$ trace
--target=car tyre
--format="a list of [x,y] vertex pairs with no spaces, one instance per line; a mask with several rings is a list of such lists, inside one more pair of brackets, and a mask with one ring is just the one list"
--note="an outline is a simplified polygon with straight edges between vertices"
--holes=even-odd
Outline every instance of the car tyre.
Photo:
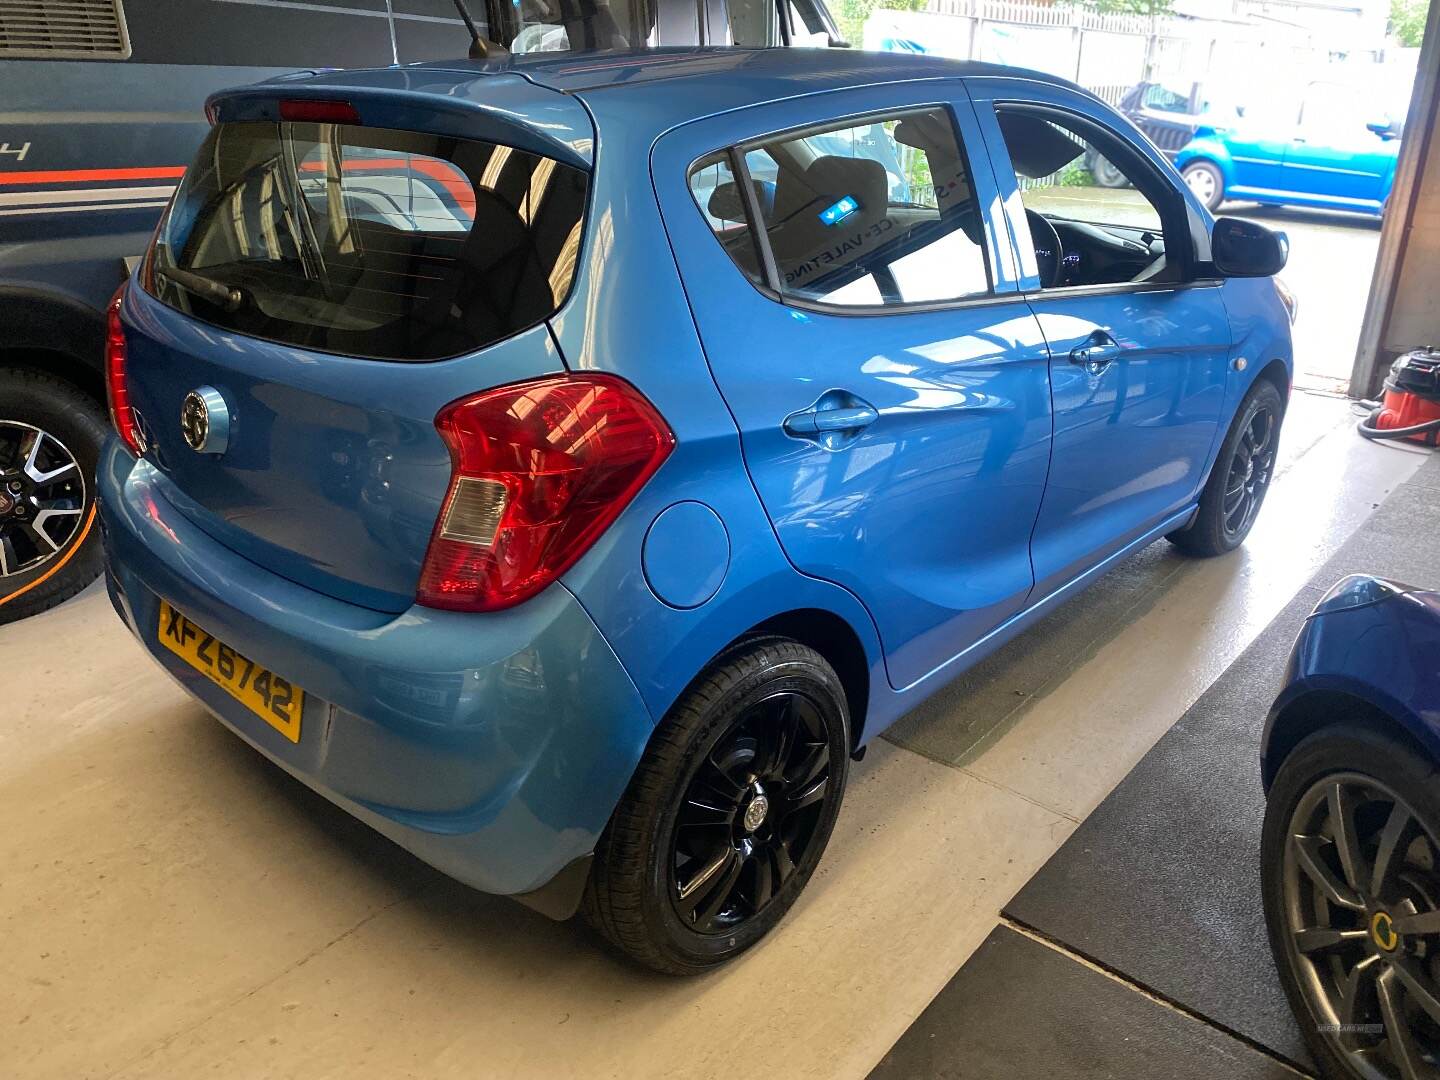
[[[1428,1040],[1427,1054],[1436,1052],[1436,1026],[1421,1015],[1412,992],[1390,968],[1409,963],[1429,993],[1436,993],[1433,959],[1440,934],[1395,935],[1390,951],[1380,947],[1378,933],[1397,934],[1388,922],[1375,929],[1379,912],[1401,915],[1436,910],[1440,794],[1433,765],[1401,741],[1380,731],[1346,725],[1323,728],[1302,740],[1282,763],[1268,794],[1261,845],[1262,895],[1270,946],[1280,979],[1309,1051],[1325,1077],[1371,1078],[1396,1072],[1411,1076],[1385,1057]],[[1323,888],[1303,866],[1297,851],[1313,835],[1312,858],[1341,890],[1355,890],[1362,906],[1351,912],[1323,900]],[[1374,872],[1397,801],[1411,817],[1391,849],[1399,855],[1379,892],[1374,890]],[[1335,806],[1345,806],[1359,858],[1348,873],[1335,830]],[[1342,987],[1353,992],[1356,1011],[1341,1017]],[[1351,938],[1346,944],[1323,943],[1318,932],[1337,931]],[[1418,1037],[1409,1014],[1418,1014],[1427,1034]],[[1301,931],[1307,931],[1309,949],[1302,948]],[[1335,1030],[1342,1023],[1353,1025],[1351,1031]],[[1398,1023],[1404,1030],[1398,1037],[1391,1028]],[[1364,962],[1364,976],[1352,974]]]
[[1130,186],[1128,179],[1122,171],[1101,154],[1091,151],[1087,158],[1085,163],[1097,185],[1107,188],[1122,188]]
[[[5,566],[0,568],[0,626],[46,610],[77,594],[100,574],[104,560],[94,523],[95,469],[108,426],[101,404],[72,384],[48,373],[35,370],[0,368],[0,508],[0,544],[4,544]],[[70,461],[75,468],[40,486],[32,478],[48,474]],[[26,470],[27,458],[37,439],[40,443],[36,463]],[[41,532],[58,550],[46,551],[41,545]],[[24,517],[16,512],[15,502],[24,501]],[[54,511],[40,520],[46,509]]]
[[1273,478],[1279,437],[1284,415],[1284,404],[1278,389],[1269,379],[1257,379],[1241,403],[1203,489],[1195,517],[1186,527],[1168,535],[1168,540],[1183,552],[1196,557],[1211,557],[1226,553],[1243,543],[1257,517]]
[[1225,183],[1223,175],[1217,166],[1206,160],[1196,160],[1187,164],[1181,172],[1182,178],[1190,189],[1211,212],[1217,210],[1225,198]]
[[766,637],[746,640],[721,655],[684,694],[661,723],[598,844],[582,907],[588,920],[609,942],[637,963],[666,974],[699,974],[735,957],[763,938],[791,907],[813,873],[833,829],[846,782],[850,750],[849,717],[843,685],[829,664],[814,650],[786,638]]

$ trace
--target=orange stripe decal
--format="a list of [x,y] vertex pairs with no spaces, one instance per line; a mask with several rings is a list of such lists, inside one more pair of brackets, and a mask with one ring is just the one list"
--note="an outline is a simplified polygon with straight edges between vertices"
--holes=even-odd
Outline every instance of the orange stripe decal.
[[35,580],[8,595],[0,598],[0,607],[37,587],[61,570],[80,549],[88,536],[95,521],[96,507],[93,503],[81,534],[66,553],[56,564]]
[[58,171],[18,171],[0,172],[0,184],[50,184],[74,182],[140,180],[177,178],[184,175],[185,166],[139,168],[62,170]]

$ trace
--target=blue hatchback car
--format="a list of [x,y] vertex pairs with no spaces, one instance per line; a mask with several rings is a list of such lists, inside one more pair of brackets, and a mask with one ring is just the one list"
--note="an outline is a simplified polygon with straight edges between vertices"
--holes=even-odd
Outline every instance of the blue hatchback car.
[[1337,582],[1308,618],[1293,648],[1284,685],[1270,712],[1262,743],[1262,775],[1268,797],[1262,844],[1263,895],[1272,951],[1285,989],[1312,1055],[1326,1077],[1412,1079],[1432,1075],[1440,1050],[1440,790],[1440,593],[1359,574]]
[[[1210,217],[1132,125],[1091,95],[1045,75],[926,58],[775,49],[506,58],[298,77],[219,94],[208,103],[213,126],[135,275],[111,307],[107,368],[115,428],[100,465],[100,509],[113,603],[146,650],[225,723],[270,759],[419,856],[470,885],[566,918],[582,907],[604,935],[640,962],[670,973],[701,971],[748,948],[778,921],[811,876],[836,820],[851,758],[905,711],[1141,546],[1163,537],[1200,556],[1231,550],[1248,532],[1268,487],[1291,377],[1290,318],[1272,274],[1285,261],[1283,239],[1254,224]],[[1055,177],[1098,148],[1134,185],[1063,213],[1026,207],[1058,190]]]
[[1263,109],[1262,103],[1250,105],[1243,116],[1201,118],[1192,139],[1179,150],[1174,162],[1195,195],[1213,212],[1228,198],[1270,205],[1312,207],[1382,216],[1393,184],[1400,143],[1402,109],[1364,108],[1364,92],[1353,87],[1316,83],[1306,88],[1303,102]]

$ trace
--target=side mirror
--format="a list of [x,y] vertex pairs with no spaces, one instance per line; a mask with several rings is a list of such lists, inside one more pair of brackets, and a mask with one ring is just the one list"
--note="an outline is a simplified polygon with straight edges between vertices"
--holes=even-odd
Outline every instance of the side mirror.
[[1232,217],[1220,217],[1215,220],[1212,234],[1211,251],[1213,263],[1220,274],[1226,277],[1260,277],[1274,275],[1284,268],[1288,259],[1289,247],[1288,239],[1283,232],[1276,232],[1256,223]]
[[1389,118],[1369,122],[1366,126],[1368,130],[1387,141],[1398,137],[1400,133],[1397,123]]

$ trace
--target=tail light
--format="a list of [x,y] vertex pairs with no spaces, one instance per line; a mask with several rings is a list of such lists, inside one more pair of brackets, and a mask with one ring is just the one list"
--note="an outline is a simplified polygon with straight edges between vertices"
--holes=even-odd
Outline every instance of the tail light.
[[126,341],[120,317],[121,307],[127,287],[122,284],[108,305],[107,312],[104,366],[108,405],[113,426],[121,439],[136,456],[144,451],[129,396],[126,366]]
[[581,376],[557,376],[498,388],[448,405],[437,417],[436,426],[449,447],[453,462],[452,480],[423,564],[417,599],[424,606],[466,611],[489,611],[512,606],[536,594],[568,570],[616,518],[674,448],[674,437],[667,424],[642,395],[626,382],[612,376],[589,374]]

